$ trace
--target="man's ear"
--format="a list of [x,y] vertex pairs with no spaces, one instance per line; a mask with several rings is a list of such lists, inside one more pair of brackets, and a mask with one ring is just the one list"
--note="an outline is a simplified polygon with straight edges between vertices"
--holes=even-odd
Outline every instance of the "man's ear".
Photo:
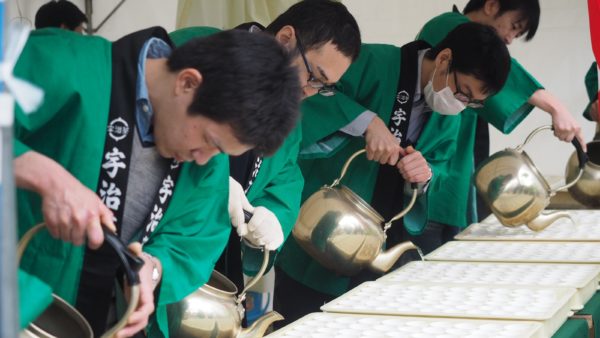
[[177,95],[181,94],[185,94],[194,93],[197,89],[202,83],[203,79],[202,75],[197,69],[193,68],[186,68],[178,72],[176,79],[176,86],[175,90]]
[[483,7],[483,11],[486,16],[493,18],[495,18],[498,14],[500,10],[500,5],[498,1],[499,0],[487,0],[484,5]]
[[289,51],[293,50],[296,46],[296,42],[295,29],[291,25],[287,25],[283,27],[275,34],[275,38],[279,43],[281,45]]
[[435,64],[437,68],[441,70],[444,69],[448,70],[452,60],[452,51],[450,48],[446,48],[439,52],[435,59]]

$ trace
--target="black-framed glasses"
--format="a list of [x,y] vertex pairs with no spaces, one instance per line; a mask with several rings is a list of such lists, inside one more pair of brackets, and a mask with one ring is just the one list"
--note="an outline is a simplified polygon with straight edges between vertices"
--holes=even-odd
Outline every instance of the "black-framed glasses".
[[464,103],[467,107],[474,108],[480,108],[484,107],[484,100],[482,100],[474,99],[469,96],[461,91],[458,83],[456,71],[453,71],[454,75],[454,79],[456,88],[456,92],[454,92],[454,97],[458,100]]
[[304,63],[309,76],[307,83],[311,88],[316,89],[319,94],[323,96],[331,96],[335,95],[335,86],[326,84],[321,81],[315,77],[313,72],[306,58],[303,46],[298,36],[296,36],[297,47],[299,51]]

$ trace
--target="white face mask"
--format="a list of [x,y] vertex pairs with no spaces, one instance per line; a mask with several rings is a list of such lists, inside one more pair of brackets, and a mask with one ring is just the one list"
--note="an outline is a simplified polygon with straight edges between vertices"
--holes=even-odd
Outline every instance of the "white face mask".
[[448,84],[449,71],[446,78],[446,86],[438,92],[434,91],[433,86],[433,79],[438,66],[435,67],[432,77],[424,88],[424,94],[427,105],[434,111],[444,115],[456,115],[466,108],[465,104],[454,97],[454,94]]

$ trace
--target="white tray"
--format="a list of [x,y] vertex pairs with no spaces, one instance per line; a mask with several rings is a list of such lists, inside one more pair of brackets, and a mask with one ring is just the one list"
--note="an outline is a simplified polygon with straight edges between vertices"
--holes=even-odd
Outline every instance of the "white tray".
[[493,214],[489,216],[479,223],[474,223],[458,234],[455,238],[461,240],[485,240],[534,241],[600,241],[600,210],[562,210],[569,212],[574,222],[565,218],[561,218],[543,230],[538,232],[533,231],[525,226],[513,227],[511,228],[503,226]]
[[477,337],[515,338],[540,338],[545,337],[542,333],[542,324],[537,322],[519,321],[478,320],[439,318],[413,317],[363,315],[332,313],[312,313],[267,336],[267,338],[293,337],[304,338],[355,338],[364,337],[431,338],[435,337],[454,338]]
[[515,263],[453,262],[413,261],[382,277],[377,280],[383,282],[417,282],[453,284],[486,285],[516,285],[569,287],[578,289],[571,305],[571,310],[580,310],[597,291],[600,280],[600,265],[584,264],[549,264]]
[[537,321],[543,324],[542,333],[549,338],[566,320],[571,313],[570,308],[571,299],[575,293],[574,288],[510,286],[486,286],[450,285],[406,282],[398,283],[366,282],[321,307],[322,311],[347,313],[389,315],[441,317],[482,319],[500,319]]
[[441,261],[518,262],[553,263],[577,263],[600,264],[600,242],[515,242],[501,241],[497,242],[491,241],[450,241],[424,257],[426,260]]

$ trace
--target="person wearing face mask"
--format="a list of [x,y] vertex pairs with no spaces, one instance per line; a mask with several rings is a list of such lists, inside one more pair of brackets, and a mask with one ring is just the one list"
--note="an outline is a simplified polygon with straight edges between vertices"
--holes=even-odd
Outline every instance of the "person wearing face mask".
[[[394,162],[382,157],[376,159],[359,156],[353,161],[342,183],[374,207],[386,220],[401,210],[405,201],[405,185],[409,183],[421,184],[421,194],[418,205],[401,221],[397,221],[387,232],[387,246],[406,240],[413,240],[419,246],[422,238],[432,239],[421,234],[425,224],[426,200],[439,189],[437,178],[446,175],[444,161],[455,151],[454,135],[447,135],[447,130],[431,128],[426,132],[432,108],[454,115],[448,118],[459,120],[457,114],[467,106],[480,105],[482,101],[502,87],[509,71],[510,59],[507,48],[490,27],[474,23],[457,26],[443,41],[433,47],[422,41],[414,41],[402,47],[378,44],[363,44],[358,60],[353,63],[336,86],[336,94],[330,97],[316,96],[304,100],[301,108],[303,137],[299,163],[305,178],[305,186],[301,196],[303,201],[324,185],[337,178],[343,165],[350,156],[358,150],[368,148],[369,136],[365,130],[375,122],[382,125],[378,136],[390,138],[397,149]],[[284,245],[276,262],[275,309],[286,318],[284,323],[292,321],[310,312],[318,311],[320,306],[347,291],[350,284],[350,278],[342,277],[322,266],[300,247],[291,235]],[[351,134],[362,126],[362,134]]]
[[[575,136],[584,145],[579,125],[560,101],[554,97],[537,82],[516,60],[512,59],[509,77],[501,91],[487,99],[484,107],[477,109],[466,109],[461,115],[459,124],[442,114],[433,113],[430,126],[436,125],[443,130],[453,129],[457,140],[456,155],[449,159],[449,175],[443,179],[440,192],[429,200],[429,227],[442,229],[450,233],[455,233],[469,224],[484,218],[491,213],[485,203],[477,198],[471,179],[474,169],[482,161],[489,156],[489,143],[488,122],[503,133],[510,133],[528,114],[535,106],[551,115],[555,134],[560,140],[571,141]],[[534,37],[538,27],[540,11],[538,0],[470,0],[465,7],[463,16],[454,6],[454,11],[442,14],[426,23],[417,37],[432,44],[439,43],[455,26],[468,22],[475,22],[493,27],[504,43],[508,45],[516,38],[523,37],[528,41]]]

